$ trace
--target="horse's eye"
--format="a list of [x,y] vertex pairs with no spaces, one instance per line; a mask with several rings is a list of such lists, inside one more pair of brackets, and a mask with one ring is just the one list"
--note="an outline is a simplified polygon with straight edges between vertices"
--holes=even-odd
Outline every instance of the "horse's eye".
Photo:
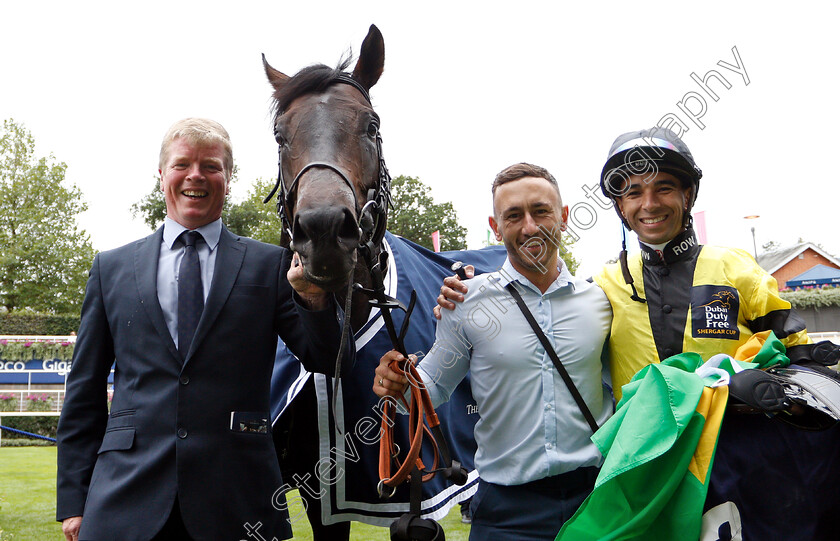
[[367,135],[372,138],[376,137],[378,130],[378,126],[375,122],[371,122],[368,127],[367,130]]
[[275,140],[279,146],[285,146],[287,142],[283,135],[279,131],[275,130],[274,134],[275,136]]

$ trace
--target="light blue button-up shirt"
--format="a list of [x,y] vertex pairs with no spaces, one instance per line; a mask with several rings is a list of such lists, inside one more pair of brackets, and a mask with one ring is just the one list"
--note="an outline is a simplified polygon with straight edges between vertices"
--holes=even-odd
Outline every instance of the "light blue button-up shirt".
[[[164,221],[162,241],[158,263],[157,276],[157,287],[158,299],[163,312],[167,327],[177,347],[178,344],[177,319],[178,285],[178,277],[180,265],[185,249],[184,244],[177,239],[187,228],[166,216]],[[206,301],[214,274],[216,255],[222,227],[221,218],[196,229],[202,236],[204,242],[199,241],[196,245],[201,270],[204,299]]]
[[603,457],[590,439],[592,431],[549,357],[504,285],[513,282],[558,355],[600,426],[612,414],[613,406],[609,389],[602,383],[603,353],[612,318],[611,307],[603,291],[597,285],[573,277],[563,265],[559,276],[544,293],[513,268],[508,259],[500,271],[479,276],[467,282],[469,291],[453,312],[445,309],[437,328],[435,345],[417,367],[435,405],[445,402],[469,369],[471,376],[471,388],[481,416],[474,430],[478,448],[474,461],[480,476],[488,482],[504,485],[516,485],[571,471],[579,467],[600,465]]

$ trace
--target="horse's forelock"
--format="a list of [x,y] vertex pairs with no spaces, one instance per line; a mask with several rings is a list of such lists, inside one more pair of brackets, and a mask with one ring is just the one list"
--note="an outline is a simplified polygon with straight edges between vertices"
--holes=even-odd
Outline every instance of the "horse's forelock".
[[321,64],[317,64],[306,67],[290,78],[287,83],[273,93],[273,111],[275,118],[289,107],[292,101],[301,96],[311,93],[321,92],[333,85],[341,73],[347,69],[352,59],[348,54],[340,60],[338,65],[334,68]]

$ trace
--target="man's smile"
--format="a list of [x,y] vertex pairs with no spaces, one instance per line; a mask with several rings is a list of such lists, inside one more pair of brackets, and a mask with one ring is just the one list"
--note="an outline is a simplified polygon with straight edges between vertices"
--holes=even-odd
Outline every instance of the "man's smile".
[[643,224],[650,225],[659,223],[665,221],[668,217],[663,215],[664,216],[660,216],[652,218],[640,218],[640,220]]

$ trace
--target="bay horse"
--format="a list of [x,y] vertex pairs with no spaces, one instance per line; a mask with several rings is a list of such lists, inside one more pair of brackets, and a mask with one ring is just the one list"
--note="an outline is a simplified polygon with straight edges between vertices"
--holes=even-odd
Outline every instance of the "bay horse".
[[[353,282],[370,289],[372,270],[367,261],[383,265],[375,271],[384,275],[387,294],[407,304],[411,291],[417,291],[417,304],[404,341],[409,352],[428,352],[434,341],[433,307],[442,282],[456,259],[476,266],[479,273],[499,269],[505,258],[504,247],[437,254],[385,231],[390,197],[390,179],[383,158],[379,118],[372,106],[369,94],[384,70],[384,39],[373,24],[364,40],[352,73],[346,73],[351,61],[343,59],[335,69],[324,65],[309,66],[291,77],[271,67],[263,56],[264,70],[273,89],[274,133],[279,149],[277,210],[283,225],[283,242],[299,254],[306,279],[333,293],[348,310],[357,354],[353,372],[338,383],[323,375],[308,374],[281,343],[272,378],[272,414],[276,446],[288,489],[298,488],[317,539],[348,539],[351,519],[385,527],[410,509],[408,486],[399,487],[392,498],[382,501],[377,494],[377,467],[382,405],[370,388],[380,356],[392,348],[379,309],[371,307],[366,296],[348,288]],[[423,485],[422,516],[434,519],[444,517],[453,505],[470,497],[478,487],[473,462],[475,447],[472,431],[479,415],[466,377],[448,402],[437,409],[453,456],[470,471],[466,486],[453,486],[438,477]],[[405,420],[397,418],[394,432],[399,446],[409,447]],[[405,314],[394,311],[394,324],[401,327]],[[329,405],[336,396],[335,409]]]

